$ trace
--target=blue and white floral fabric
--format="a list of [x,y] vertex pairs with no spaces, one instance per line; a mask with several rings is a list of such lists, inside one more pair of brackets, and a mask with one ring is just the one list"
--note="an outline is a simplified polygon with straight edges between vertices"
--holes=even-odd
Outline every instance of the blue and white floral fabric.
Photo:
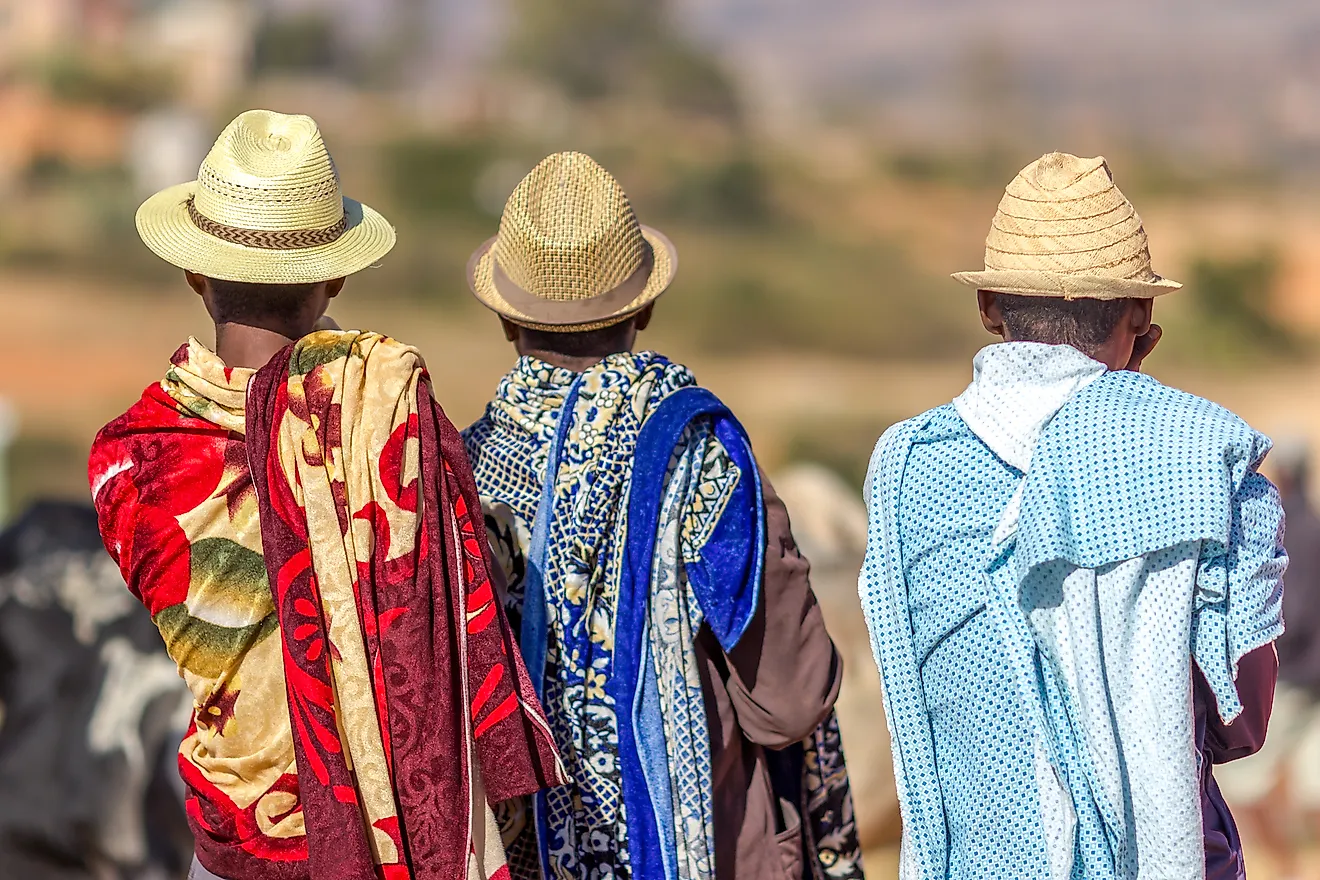
[[[514,534],[521,533],[520,549],[527,549],[557,428],[569,390],[577,387],[574,409],[567,417],[554,492],[554,524],[547,538],[546,569],[540,576],[547,612],[542,699],[573,784],[546,792],[539,817],[547,838],[538,842],[547,876],[592,880],[631,876],[628,810],[621,767],[620,716],[632,714],[633,706],[619,704],[609,684],[616,667],[615,635],[620,586],[627,560],[628,500],[636,445],[647,414],[667,396],[696,383],[689,371],[658,356],[646,353],[614,355],[583,375],[524,357],[502,382],[486,416],[464,432],[479,486],[489,501],[487,512]],[[710,877],[713,846],[709,739],[693,642],[703,613],[679,577],[683,558],[695,558],[740,480],[748,478],[705,427],[695,427],[675,451],[672,475],[664,488],[650,620],[651,652],[666,713],[673,814],[666,823],[677,830],[677,878]],[[510,592],[511,611],[521,619],[524,579],[513,576]]]
[[[1281,635],[1282,514],[1274,488],[1256,472],[1270,444],[1226,410],[1133,372],[1112,372],[1068,347],[1009,342],[980,353],[972,386],[955,402],[893,427],[878,444],[867,483],[872,526],[860,588],[884,685],[904,820],[904,878],[1019,876],[1047,878],[1200,878],[1206,868],[1191,705],[1192,659],[1212,686],[1221,716],[1228,722],[1242,709],[1234,682],[1240,657]],[[966,799],[985,805],[1001,827],[963,809]],[[974,706],[966,682],[979,680]]]

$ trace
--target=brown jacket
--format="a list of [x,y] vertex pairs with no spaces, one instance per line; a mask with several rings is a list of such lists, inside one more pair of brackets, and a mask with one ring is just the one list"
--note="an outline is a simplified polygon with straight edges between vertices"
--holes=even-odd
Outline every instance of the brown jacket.
[[782,749],[806,738],[825,719],[837,699],[843,675],[842,661],[829,636],[809,580],[810,566],[794,543],[786,507],[762,474],[767,522],[767,549],[760,607],[739,644],[726,655],[711,631],[704,626],[697,637],[696,652],[701,667],[711,739],[715,830],[715,866],[718,880],[799,880],[802,876],[801,820],[794,805],[779,801],[772,792],[766,750]]

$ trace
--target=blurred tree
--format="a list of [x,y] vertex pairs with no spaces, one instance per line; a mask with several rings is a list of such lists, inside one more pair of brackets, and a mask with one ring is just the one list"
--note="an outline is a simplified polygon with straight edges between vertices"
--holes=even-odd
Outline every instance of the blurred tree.
[[702,223],[753,225],[771,219],[770,186],[762,166],[747,155],[737,155],[725,161],[699,166],[679,175],[670,189],[667,207],[672,216]]
[[56,98],[73,103],[97,105],[117,110],[139,112],[168,101],[175,93],[174,79],[129,60],[68,52],[56,54],[42,61],[36,75]]
[[1272,296],[1279,274],[1278,257],[1270,251],[1249,256],[1227,259],[1203,257],[1193,262],[1189,287],[1194,294],[1198,315],[1208,347],[1224,355],[1250,351],[1288,353],[1297,351],[1299,340],[1290,329],[1281,323],[1271,310]]
[[310,11],[289,15],[270,15],[262,20],[255,36],[253,54],[253,67],[258,76],[269,73],[303,73],[328,74],[335,71],[339,57],[338,37],[333,16],[325,12]]
[[476,201],[477,183],[490,161],[498,152],[492,144],[483,140],[445,140],[418,135],[387,144],[382,153],[381,168],[389,184],[392,198],[399,207],[418,218],[445,218],[484,222],[488,219]]
[[650,96],[670,109],[705,114],[731,120],[739,118],[739,106],[735,89],[716,59],[686,39],[673,25],[668,3],[663,0],[562,0],[556,4],[541,0],[513,0],[513,18],[517,23],[508,51],[515,66],[552,80],[572,99]]

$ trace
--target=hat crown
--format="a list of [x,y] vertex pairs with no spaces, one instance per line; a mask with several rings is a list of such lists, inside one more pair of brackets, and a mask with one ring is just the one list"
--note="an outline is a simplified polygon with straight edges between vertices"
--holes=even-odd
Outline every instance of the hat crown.
[[987,271],[1033,272],[1143,282],[1159,280],[1152,268],[1147,237],[1139,214],[1114,183],[1105,158],[1084,158],[1057,152],[1046,154],[1022,170],[1006,188],[986,241],[985,266]]
[[536,297],[554,301],[590,299],[618,288],[642,268],[651,250],[625,191],[615,178],[590,157],[578,152],[561,152],[545,158],[519,183],[506,203],[494,249],[495,262],[514,284]]
[[1112,183],[1112,175],[1105,159],[1101,157],[1085,159],[1066,153],[1052,151],[1024,168],[1017,178],[1029,183],[1040,192],[1047,193],[1075,190],[1088,191],[1092,193],[1108,189]]
[[322,230],[335,226],[344,218],[344,202],[336,169],[316,122],[308,116],[282,114],[263,110],[252,110],[239,115],[221,134],[200,166],[195,197],[196,210],[203,216],[219,224],[240,229],[272,231]]

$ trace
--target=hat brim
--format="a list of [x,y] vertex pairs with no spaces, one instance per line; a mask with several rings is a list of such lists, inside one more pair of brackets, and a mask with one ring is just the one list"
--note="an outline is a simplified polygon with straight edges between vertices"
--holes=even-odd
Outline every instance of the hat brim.
[[951,277],[961,284],[978,289],[1010,294],[1071,299],[1082,298],[1103,300],[1152,298],[1181,289],[1182,283],[1156,276],[1149,280],[1124,279],[1095,275],[1081,275],[1036,271],[1014,270],[985,270],[955,273]]
[[305,249],[283,250],[256,248],[227,242],[199,229],[190,218],[186,204],[198,189],[195,181],[169,188],[151,197],[139,209],[136,216],[137,229],[144,243],[159,257],[172,265],[219,280],[267,284],[297,284],[322,282],[353,274],[371,266],[387,255],[396,243],[396,231],[379,213],[358,202],[345,197],[344,207],[348,222],[347,230],[334,242]]
[[654,264],[643,290],[634,300],[610,315],[585,323],[575,321],[567,310],[558,315],[555,300],[544,300],[544,311],[536,315],[529,315],[513,306],[499,293],[494,281],[494,251],[498,236],[488,239],[473,254],[469,261],[467,271],[469,288],[477,300],[484,306],[516,324],[534,329],[552,332],[580,332],[612,326],[634,315],[659,298],[671,285],[677,270],[677,252],[672,242],[656,229],[643,225],[641,231],[654,253]]

